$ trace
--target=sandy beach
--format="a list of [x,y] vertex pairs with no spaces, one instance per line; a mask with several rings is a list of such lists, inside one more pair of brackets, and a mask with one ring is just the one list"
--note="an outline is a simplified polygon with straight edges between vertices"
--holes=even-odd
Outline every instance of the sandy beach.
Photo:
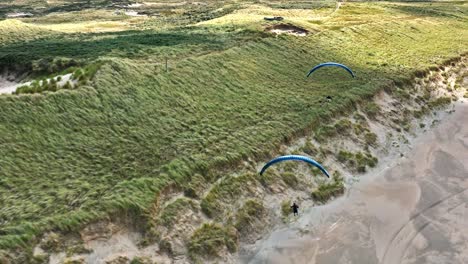
[[390,164],[380,164],[380,167],[364,176],[360,181],[349,188],[346,195],[326,205],[305,209],[297,219],[286,227],[277,230],[263,240],[257,242],[252,254],[241,259],[245,263],[321,263],[354,263],[358,264],[373,263],[391,264],[428,263],[468,263],[468,190],[468,102],[456,102],[454,107],[455,112],[442,119],[440,123],[415,139],[411,144],[412,148],[403,157],[396,159]]

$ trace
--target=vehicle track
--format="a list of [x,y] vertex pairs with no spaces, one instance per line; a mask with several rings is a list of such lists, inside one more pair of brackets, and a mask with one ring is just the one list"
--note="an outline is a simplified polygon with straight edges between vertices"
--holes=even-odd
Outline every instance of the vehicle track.
[[[404,244],[402,253],[397,259],[399,260],[395,264],[400,264],[406,253],[408,249],[408,247],[419,233],[421,233],[427,226],[431,224],[430,220],[423,219],[423,221],[418,228],[417,220],[430,210],[436,208],[440,205],[447,201],[460,195],[468,191],[468,187],[458,192],[448,195],[432,204],[426,208],[410,217],[411,218],[397,230],[390,240],[385,250],[382,260],[382,264],[392,264],[391,260],[388,257],[389,252],[393,249],[397,248],[402,242],[402,240]],[[397,239],[400,234],[404,234],[403,230],[412,225],[416,226],[416,231],[410,236],[404,236],[399,239]],[[458,203],[447,210],[447,213],[464,203],[468,203],[465,200],[464,202]],[[405,238],[410,238],[408,241],[404,242]]]

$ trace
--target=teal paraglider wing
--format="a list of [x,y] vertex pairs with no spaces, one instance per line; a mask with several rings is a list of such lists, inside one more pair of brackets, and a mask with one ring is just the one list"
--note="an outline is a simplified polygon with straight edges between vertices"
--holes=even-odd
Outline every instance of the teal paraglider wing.
[[307,75],[308,78],[314,71],[315,71],[320,68],[330,66],[340,67],[344,69],[349,72],[352,76],[354,79],[355,77],[355,75],[352,70],[348,67],[342,64],[337,63],[333,62],[326,62],[328,63],[323,63],[316,66],[311,69]]
[[271,160],[261,169],[260,174],[261,175],[264,173],[267,168],[276,163],[288,160],[294,160],[303,161],[308,163],[316,167],[325,174],[328,178],[330,177],[328,172],[327,171],[321,164],[314,160],[308,157],[299,155],[285,155],[287,156],[282,156],[275,158]]

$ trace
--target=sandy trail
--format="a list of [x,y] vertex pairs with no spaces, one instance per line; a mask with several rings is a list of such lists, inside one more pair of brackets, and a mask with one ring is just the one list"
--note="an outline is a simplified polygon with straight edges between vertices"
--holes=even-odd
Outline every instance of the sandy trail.
[[243,257],[243,263],[360,263],[402,264],[417,263],[468,263],[468,175],[468,102],[456,102],[454,114],[448,115],[438,126],[414,140],[412,150],[393,164],[382,164],[381,168],[363,177],[361,181],[349,189],[347,195],[327,205],[307,209],[296,221],[285,228],[275,231],[268,237],[256,244],[252,255]]
[[10,94],[15,91],[18,85],[16,82],[9,81],[7,78],[0,75],[0,94]]

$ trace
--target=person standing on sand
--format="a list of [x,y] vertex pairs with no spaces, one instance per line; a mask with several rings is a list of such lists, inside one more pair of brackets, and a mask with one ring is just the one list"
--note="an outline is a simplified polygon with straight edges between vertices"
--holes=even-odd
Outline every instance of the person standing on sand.
[[291,207],[293,211],[294,216],[298,215],[298,210],[299,206],[294,202],[292,206]]

